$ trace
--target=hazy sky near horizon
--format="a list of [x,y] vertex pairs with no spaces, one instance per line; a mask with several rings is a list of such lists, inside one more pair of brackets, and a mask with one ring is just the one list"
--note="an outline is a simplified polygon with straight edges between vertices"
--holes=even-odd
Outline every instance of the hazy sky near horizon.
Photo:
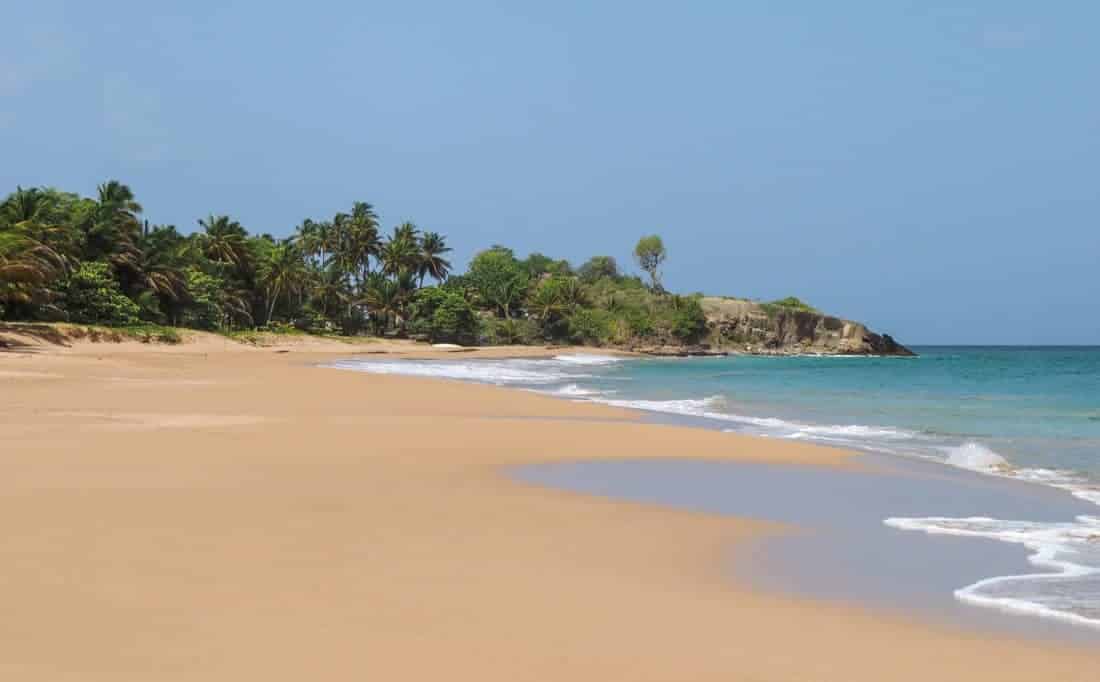
[[633,242],[643,233],[661,233],[671,254],[664,275],[669,288],[770,299],[793,294],[835,314],[860,319],[909,343],[1100,343],[1100,41],[1100,4],[1089,2],[931,2],[402,2],[186,2],[36,2],[5,7],[6,34],[0,45],[0,191],[43,184],[88,194],[105,178],[130,183],[152,222],[193,230],[199,216],[230,213],[251,230],[286,236],[305,217],[324,218],[360,199],[376,205],[387,227],[405,219],[448,235],[458,264],[493,242],[577,261],[605,253],[628,265]]

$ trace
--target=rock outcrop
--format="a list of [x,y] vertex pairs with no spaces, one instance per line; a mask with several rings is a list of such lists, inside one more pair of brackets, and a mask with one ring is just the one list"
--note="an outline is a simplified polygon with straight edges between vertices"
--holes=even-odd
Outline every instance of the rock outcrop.
[[911,356],[916,354],[887,335],[874,333],[861,323],[830,316],[814,310],[728,298],[704,297],[701,302],[709,327],[708,347],[713,351],[758,354],[817,354],[838,355],[842,354]]

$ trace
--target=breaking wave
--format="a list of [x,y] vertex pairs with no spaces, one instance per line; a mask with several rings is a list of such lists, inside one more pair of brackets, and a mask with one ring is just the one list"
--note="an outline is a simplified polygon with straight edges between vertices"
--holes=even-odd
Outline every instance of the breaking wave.
[[899,529],[922,531],[927,533],[984,538],[1022,545],[1032,552],[1028,561],[1043,570],[1037,573],[991,577],[955,591],[955,597],[965,602],[1007,611],[1047,617],[1100,629],[1100,517],[1080,516],[1073,522],[1053,523],[1001,520],[981,517],[961,518],[930,517],[922,518],[890,518],[885,520],[885,525]]
[[616,357],[578,354],[574,355],[560,355],[550,359],[447,360],[345,360],[329,363],[329,367],[380,374],[429,377],[503,385],[545,385],[568,382],[592,377],[583,369],[620,362]]

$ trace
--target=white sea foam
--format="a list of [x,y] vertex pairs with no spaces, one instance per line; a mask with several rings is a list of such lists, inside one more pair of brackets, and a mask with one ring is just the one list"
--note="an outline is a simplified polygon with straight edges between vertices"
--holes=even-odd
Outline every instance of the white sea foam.
[[908,441],[922,438],[921,434],[901,429],[854,424],[818,425],[795,422],[773,417],[757,417],[722,411],[728,403],[723,395],[715,395],[702,399],[660,400],[597,400],[600,402],[620,407],[649,411],[698,417],[741,424],[742,428],[726,430],[732,432],[750,430],[756,434],[793,439],[807,439],[852,442],[863,439],[875,439],[891,441]]
[[570,383],[555,389],[544,391],[539,391],[552,395],[581,398],[604,394],[604,392],[594,389],[582,387],[575,383]]
[[809,425],[790,422],[790,426],[796,428],[797,432],[788,437],[795,438],[802,438],[819,436],[824,437],[833,436],[847,438],[868,439],[909,440],[921,437],[915,432],[899,429],[862,425]]
[[1009,467],[1007,460],[997,453],[981,444],[973,442],[968,442],[958,446],[944,448],[947,463],[960,468],[987,473],[999,473],[1007,471]]
[[[1100,518],[1081,517],[1071,524],[1006,521],[991,519],[887,519],[887,524],[898,528],[993,539],[1022,544],[1032,550],[1031,562],[1047,571],[1030,575],[993,577],[957,590],[956,598],[975,605],[1059,619],[1100,629]],[[1065,489],[1080,498],[1100,505],[1100,490],[1072,472],[1050,469],[1014,468],[1006,458],[981,443],[969,442],[954,446],[938,446],[934,438],[914,431],[867,425],[811,425],[774,418],[739,415],[723,411],[728,402],[718,394],[705,399],[669,400],[598,400],[616,406],[734,422],[740,426],[725,430],[793,439],[801,439],[935,459],[958,468]]]
[[1004,457],[980,443],[968,442],[959,446],[942,448],[946,455],[946,463],[957,467],[991,475],[1024,481],[1062,489],[1083,500],[1100,505],[1100,489],[1080,475],[1070,471],[1045,468],[1033,468],[1015,467]]
[[622,361],[621,358],[612,356],[593,354],[569,354],[565,355],[558,355],[553,358],[556,361],[570,364],[581,365],[608,365],[617,363]]
[[509,360],[444,361],[430,360],[392,360],[388,361],[372,360],[349,360],[330,363],[330,367],[373,373],[442,378],[505,385],[541,385],[565,382],[578,379],[588,378],[589,374],[579,373],[573,363],[550,360]]
[[712,396],[702,399],[664,400],[630,400],[602,399],[595,401],[605,404],[624,408],[683,415],[708,417],[721,419],[725,416],[720,413],[713,412],[714,408],[721,404],[724,400],[722,396]]
[[885,525],[905,530],[916,530],[928,533],[984,538],[1025,545],[1032,553],[1029,558],[1031,564],[1046,570],[1036,573],[988,578],[957,590],[955,596],[963,602],[1004,610],[1053,618],[1100,629],[1100,518],[1080,515],[1075,522],[1051,523],[1000,520],[982,517],[958,518],[933,517],[919,518],[888,518]]

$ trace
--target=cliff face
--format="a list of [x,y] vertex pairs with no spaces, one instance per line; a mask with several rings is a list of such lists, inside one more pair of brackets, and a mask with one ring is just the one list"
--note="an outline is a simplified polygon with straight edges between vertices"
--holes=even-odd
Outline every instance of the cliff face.
[[763,354],[839,354],[911,356],[915,354],[888,335],[876,334],[860,323],[831,316],[815,311],[765,304],[739,299],[704,297],[701,302],[710,332],[708,340],[711,350]]

